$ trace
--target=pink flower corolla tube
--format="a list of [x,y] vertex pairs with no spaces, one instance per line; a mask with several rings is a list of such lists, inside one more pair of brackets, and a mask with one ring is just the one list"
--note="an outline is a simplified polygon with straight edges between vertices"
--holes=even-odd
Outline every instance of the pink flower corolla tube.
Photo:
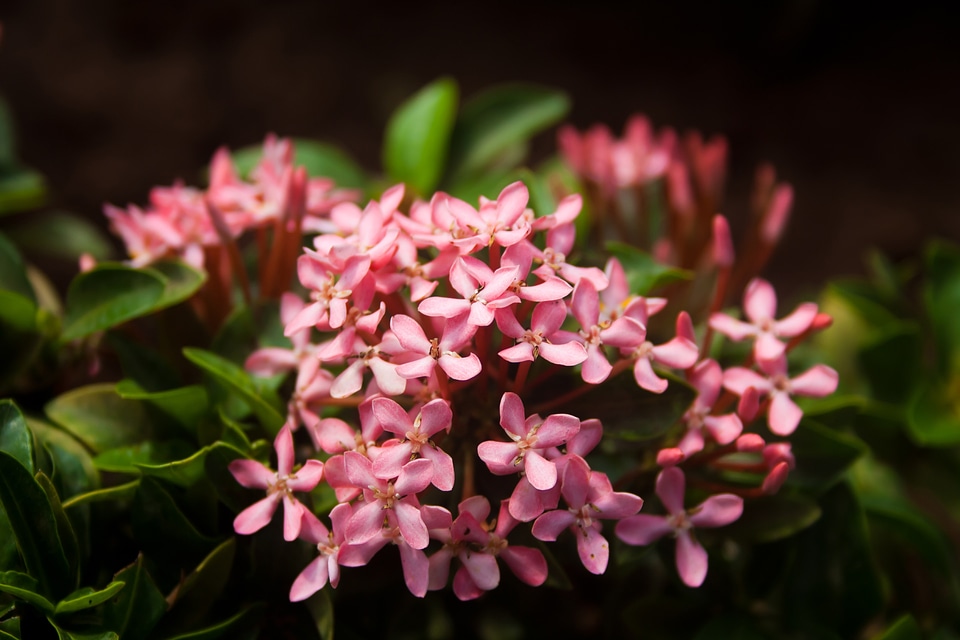
[[684,509],[685,476],[677,466],[660,471],[656,484],[656,492],[669,515],[664,516],[638,514],[622,519],[616,526],[616,535],[629,544],[638,545],[647,545],[667,535],[672,535],[676,540],[676,550],[675,554],[677,570],[683,582],[689,587],[699,587],[706,578],[708,565],[707,552],[695,538],[693,529],[725,526],[737,520],[743,512],[743,498],[732,494],[721,494],[712,496],[699,505],[688,510]]

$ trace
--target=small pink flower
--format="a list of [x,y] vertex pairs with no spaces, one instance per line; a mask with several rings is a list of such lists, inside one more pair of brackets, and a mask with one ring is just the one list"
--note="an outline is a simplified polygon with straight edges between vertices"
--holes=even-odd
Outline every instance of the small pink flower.
[[567,341],[558,332],[567,315],[566,307],[560,300],[538,303],[532,313],[531,328],[526,330],[520,325],[511,309],[498,310],[495,315],[498,327],[505,335],[515,339],[518,344],[500,351],[499,355],[509,362],[533,361],[539,356],[550,362],[563,366],[573,366],[582,362],[587,358],[587,352],[579,342]]
[[311,511],[303,509],[303,525],[299,537],[316,546],[319,554],[298,576],[291,587],[289,596],[291,602],[298,602],[306,599],[324,587],[328,582],[334,589],[338,585],[340,574],[339,557],[341,546],[345,544],[345,526],[352,513],[352,507],[347,504],[339,504],[330,511],[332,531],[327,529]]
[[301,527],[301,516],[304,508],[296,498],[293,492],[308,492],[314,489],[322,477],[323,463],[313,459],[307,461],[297,472],[293,473],[294,457],[292,432],[286,427],[281,429],[276,437],[274,445],[277,454],[278,470],[274,472],[259,462],[246,459],[232,461],[228,468],[238,483],[247,488],[266,489],[266,497],[242,511],[234,520],[234,529],[238,534],[247,535],[258,531],[269,523],[278,504],[284,502],[284,538],[290,542],[298,537]]
[[693,339],[693,328],[691,319],[686,312],[679,312],[676,327],[676,337],[668,342],[660,345],[655,345],[649,341],[644,341],[628,354],[635,360],[634,367],[634,376],[638,386],[654,393],[661,393],[667,389],[668,382],[657,375],[652,366],[653,361],[678,369],[685,369],[695,364],[698,356],[698,349]]
[[482,262],[470,256],[461,256],[451,267],[449,278],[450,285],[463,297],[459,299],[442,297],[429,297],[420,302],[418,309],[422,314],[433,317],[452,318],[462,314],[469,314],[468,319],[469,323],[476,326],[488,326],[494,321],[494,309],[500,309],[520,302],[520,298],[509,290],[517,277],[518,267],[501,267],[495,272]]
[[723,384],[726,389],[738,395],[744,395],[751,387],[762,394],[767,394],[770,399],[768,419],[771,432],[781,436],[787,436],[794,432],[804,413],[790,398],[794,395],[818,398],[832,394],[837,389],[838,375],[836,371],[823,364],[816,365],[793,379],[787,377],[787,360],[784,354],[773,360],[759,360],[757,364],[766,377],[744,367],[735,367],[725,370],[723,377]]
[[708,433],[717,443],[724,445],[734,441],[742,432],[743,424],[735,412],[721,415],[710,415],[719,397],[723,381],[723,372],[716,360],[708,359],[698,363],[688,375],[690,383],[698,391],[698,395],[683,417],[688,429],[686,434],[677,446],[686,457],[703,449],[704,443],[704,432]]
[[445,323],[442,338],[428,339],[422,327],[413,318],[403,315],[397,315],[391,318],[390,326],[399,343],[407,350],[402,356],[414,358],[397,366],[397,374],[404,378],[429,378],[434,374],[436,366],[440,367],[446,375],[455,380],[469,380],[480,373],[482,366],[478,357],[472,353],[462,357],[458,352],[469,343],[475,332],[477,327],[469,323],[466,316],[459,316]]
[[697,527],[708,528],[724,526],[733,522],[739,518],[743,509],[743,498],[732,494],[721,494],[712,496],[699,505],[688,510],[683,508],[685,485],[684,473],[677,466],[662,470],[656,481],[656,493],[670,515],[660,516],[640,514],[621,520],[616,527],[616,533],[624,542],[634,545],[647,545],[670,533],[676,538],[676,565],[681,578],[688,587],[699,587],[707,575],[708,559],[707,552],[694,537],[692,530]]
[[721,313],[716,313],[711,316],[709,323],[712,328],[735,341],[739,341],[749,337],[755,338],[754,353],[757,360],[771,360],[783,355],[786,345],[778,338],[790,338],[800,335],[809,329],[817,315],[818,306],[813,303],[802,303],[793,313],[779,321],[774,319],[776,313],[777,303],[775,291],[767,281],[757,278],[748,283],[744,296],[744,307],[749,323],[738,320]]
[[423,406],[413,421],[401,406],[391,399],[380,397],[372,400],[373,411],[385,430],[403,438],[403,440],[389,441],[382,446],[372,466],[373,473],[377,478],[389,480],[400,476],[403,469],[413,461],[421,457],[430,460],[433,464],[430,482],[443,491],[450,491],[453,487],[455,474],[453,461],[447,453],[433,443],[430,438],[441,431],[449,431],[453,415],[446,400],[436,399]]

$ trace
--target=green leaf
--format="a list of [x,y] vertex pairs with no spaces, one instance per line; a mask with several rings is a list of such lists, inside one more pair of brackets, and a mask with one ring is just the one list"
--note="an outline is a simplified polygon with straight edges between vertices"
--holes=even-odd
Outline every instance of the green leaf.
[[58,494],[51,481],[42,471],[38,471],[35,476],[36,481],[44,491],[50,506],[56,526],[57,536],[60,542],[62,553],[68,565],[70,582],[70,587],[75,588],[79,580],[80,562],[80,553],[78,541],[72,525],[63,508]]
[[34,209],[43,205],[46,199],[46,185],[43,176],[39,173],[30,169],[18,168],[11,171],[0,173],[0,215]]
[[141,481],[139,479],[123,484],[79,494],[63,502],[64,509],[68,509],[72,507],[90,503],[117,500],[125,500],[133,497]]
[[136,640],[146,638],[166,611],[167,603],[144,566],[144,559],[142,553],[134,563],[114,575],[114,582],[123,582],[127,585],[111,600],[105,604],[103,623],[105,627],[114,630],[123,640]]
[[47,416],[95,452],[135,444],[149,438],[151,431],[141,404],[137,401],[123,399],[116,392],[114,384],[101,383],[78,388],[57,397],[45,406]]
[[178,586],[168,598],[171,603],[170,612],[164,622],[164,629],[170,628],[184,630],[195,629],[211,609],[229,582],[236,550],[236,539],[231,537],[216,547]]
[[94,607],[108,600],[118,593],[124,587],[126,583],[122,581],[113,581],[101,590],[97,590],[91,587],[85,587],[75,591],[57,603],[55,610],[55,615],[61,615],[76,612]]
[[674,282],[692,279],[693,275],[690,271],[658,263],[647,253],[637,248],[627,244],[618,242],[608,242],[606,248],[610,255],[617,258],[623,266],[631,293],[638,295],[647,295],[658,288]]
[[25,265],[18,249],[4,234],[0,233],[0,290],[10,291],[19,294],[35,304],[36,300],[34,290],[27,277]]
[[12,400],[1,400],[0,405],[0,451],[4,451],[16,459],[30,472],[34,472],[33,447],[33,438],[25,420],[19,409]]
[[796,459],[796,467],[790,474],[788,482],[792,485],[816,492],[824,491],[841,479],[848,468],[868,451],[868,447],[858,438],[829,428],[811,419],[805,418],[791,438],[792,451]]
[[[495,165],[500,171],[514,168],[516,155],[512,150],[520,146],[525,154],[525,144],[530,138],[562,120],[570,109],[570,99],[560,91],[534,85],[516,84],[492,88],[475,96],[465,104],[453,130],[450,148],[449,172],[454,181],[462,177],[487,172]],[[512,159],[506,167],[501,161],[506,155]]]
[[364,170],[349,155],[339,148],[333,145],[305,139],[294,139],[294,166],[304,166],[309,176],[331,178],[337,187],[363,189],[367,187],[369,180]]
[[960,443],[960,373],[954,375],[952,380],[945,383],[932,380],[923,380],[907,407],[907,424],[909,437],[920,446],[935,447],[949,447]]
[[429,196],[436,187],[443,173],[458,102],[458,91],[456,83],[452,79],[444,78],[436,81],[421,90],[401,105],[390,118],[386,129],[382,162],[391,181],[405,183],[416,195]]
[[121,332],[109,331],[106,335],[106,342],[116,353],[125,376],[133,380],[147,391],[158,391],[178,387],[182,382],[177,372],[168,360],[157,351],[132,340]]
[[71,588],[70,570],[57,531],[57,522],[47,496],[30,472],[14,457],[0,450],[0,500],[9,520],[28,574],[36,578],[41,593],[47,597],[58,598]]
[[926,265],[927,283],[924,291],[926,307],[934,332],[937,346],[936,353],[941,374],[946,375],[952,374],[960,375],[960,325],[957,321],[957,312],[960,307],[960,247],[943,241],[931,243],[926,252]]
[[150,392],[146,391],[136,381],[129,379],[124,379],[116,385],[116,390],[119,396],[124,399],[144,401],[156,407],[165,414],[172,418],[189,433],[195,435],[197,430],[196,426],[209,410],[209,399],[206,391],[202,386],[194,385],[164,391]]
[[812,526],[821,517],[821,510],[817,503],[804,495],[782,492],[774,496],[766,496],[749,501],[745,506],[744,512],[740,519],[724,529],[725,534],[753,542],[771,542],[789,537]]
[[52,620],[47,619],[57,632],[59,640],[119,640],[119,636],[115,633],[111,631],[80,631],[64,629],[59,626]]
[[90,271],[82,273],[73,280],[67,292],[65,325],[63,335],[65,341],[84,337],[94,332],[107,329],[137,317],[151,313],[164,298],[167,282],[157,270],[139,270],[117,264],[104,263]]
[[252,491],[240,486],[227,467],[232,461],[247,457],[231,446],[223,446],[210,449],[204,461],[204,467],[207,478],[213,486],[219,499],[230,509],[235,513],[239,513],[251,504]]
[[306,600],[305,604],[316,626],[318,635],[321,640],[333,640],[334,634],[334,608],[329,593],[329,589],[322,589]]
[[195,348],[184,348],[184,354],[189,360],[238,393],[254,413],[271,436],[276,436],[283,424],[284,418],[281,412],[282,403],[276,393],[256,386],[248,373],[235,364],[213,353]]
[[172,636],[167,640],[216,640],[220,638],[236,638],[242,630],[249,630],[255,619],[261,616],[264,606],[260,604],[246,607],[231,617],[204,628]]
[[890,325],[860,350],[859,355],[860,370],[870,387],[873,397],[880,398],[887,402],[898,403],[906,401],[913,390],[921,369],[922,340],[920,328],[916,323],[910,322]]
[[245,454],[226,442],[217,442],[203,448],[187,458],[162,464],[154,464],[138,463],[137,466],[144,475],[155,477],[183,487],[191,486],[200,480],[204,475],[205,462],[207,455],[216,450],[223,449],[230,454],[241,457]]
[[85,447],[68,433],[37,419],[29,419],[28,424],[38,441],[43,444],[54,462],[55,473],[52,478],[64,498],[97,488],[100,484],[100,479],[89,453]]
[[55,606],[40,593],[38,581],[25,573],[14,571],[0,572],[0,592],[6,593],[31,604],[46,612],[53,612]]
[[94,463],[99,470],[115,473],[134,474],[139,475],[141,471],[141,465],[162,465],[190,455],[194,450],[192,446],[181,440],[176,440],[165,442],[147,441],[133,445],[120,447],[104,451],[94,458]]
[[113,248],[110,242],[98,227],[79,215],[63,211],[53,211],[30,219],[12,229],[9,235],[31,255],[35,254],[74,261],[84,254],[88,254],[101,261],[110,258],[113,253]]
[[[205,556],[219,541],[200,533],[181,510],[174,499],[158,480],[145,476],[141,480],[131,507],[131,514],[134,533],[144,552],[171,560],[176,564],[190,563],[192,559]],[[175,570],[174,566],[167,566],[171,570]]]
[[924,637],[918,624],[911,614],[905,614],[888,627],[882,632],[873,636],[873,640],[920,640]]
[[168,259],[153,263],[142,271],[158,274],[165,282],[165,287],[162,295],[150,310],[152,312],[175,305],[191,297],[207,281],[205,273],[179,260]]

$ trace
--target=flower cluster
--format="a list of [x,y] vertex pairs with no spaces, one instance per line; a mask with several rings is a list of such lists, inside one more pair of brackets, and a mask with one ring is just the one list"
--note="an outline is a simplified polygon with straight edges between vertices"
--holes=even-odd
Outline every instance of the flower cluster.
[[[284,502],[284,536],[315,544],[319,555],[295,581],[289,597],[298,601],[339,580],[341,566],[362,566],[389,543],[398,548],[407,586],[416,596],[447,586],[453,559],[459,562],[451,584],[459,599],[472,599],[500,584],[499,557],[525,584],[541,585],[547,577],[547,563],[539,549],[514,542],[519,531],[550,542],[570,531],[585,569],[603,574],[610,552],[601,521],[613,519],[615,534],[629,544],[646,544],[670,532],[677,540],[677,565],[683,582],[696,587],[706,578],[707,556],[692,530],[720,526],[739,518],[745,497],[776,492],[794,462],[787,442],[768,443],[755,432],[768,419],[772,433],[788,436],[800,419],[790,395],[826,395],[836,386],[836,374],[821,365],[791,380],[786,374],[786,355],[795,342],[829,321],[808,306],[777,322],[772,287],[757,279],[747,290],[747,324],[715,313],[709,327],[735,340],[754,337],[757,345],[745,366],[723,370],[717,361],[704,357],[710,332],[699,341],[690,314],[677,312],[675,335],[663,342],[650,338],[650,318],[667,308],[668,299],[632,295],[621,263],[611,258],[603,268],[575,264],[575,220],[582,206],[579,195],[566,196],[552,214],[538,216],[528,208],[528,189],[520,182],[507,186],[495,200],[481,198],[477,207],[442,192],[404,208],[404,187],[399,184],[362,208],[349,202],[336,205],[317,227],[324,229],[297,260],[297,272],[308,299],[285,293],[281,314],[292,349],[264,348],[249,356],[247,369],[261,375],[296,372],[286,422],[276,440],[277,472],[245,459],[230,466],[239,483],[266,490],[266,497],[236,517],[236,532],[249,534],[266,524],[279,502]],[[638,387],[656,395],[669,387],[668,370],[684,376],[697,395],[682,419],[686,432],[659,450],[657,492],[668,516],[639,515],[644,500],[632,493],[615,490],[608,475],[591,467],[590,455],[603,438],[603,425],[595,416],[545,412],[629,370]],[[711,495],[699,506],[684,511],[685,477],[682,466],[718,471],[734,467],[757,474],[757,486],[730,485],[727,492],[700,486]],[[307,495],[324,482],[337,500],[326,525],[308,506]],[[290,440],[302,428],[316,451],[298,470],[291,465]],[[582,382],[557,398],[556,384],[573,376]],[[721,224],[714,226],[714,245],[730,243]],[[491,502],[500,501],[499,517],[489,521]]]

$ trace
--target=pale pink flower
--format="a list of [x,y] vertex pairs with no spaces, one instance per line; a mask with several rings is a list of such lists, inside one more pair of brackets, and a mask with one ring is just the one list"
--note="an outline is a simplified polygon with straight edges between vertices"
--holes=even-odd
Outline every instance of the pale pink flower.
[[641,323],[632,318],[623,316],[611,321],[601,321],[600,316],[600,299],[597,291],[590,279],[583,279],[576,285],[571,303],[571,312],[581,325],[580,336],[586,348],[587,356],[582,368],[582,379],[589,384],[598,384],[604,381],[610,374],[612,367],[603,349],[603,344],[622,349],[634,349],[644,342],[646,335],[646,329]]
[[676,563],[679,575],[687,586],[698,587],[702,584],[707,574],[708,560],[707,552],[694,537],[693,529],[725,526],[739,519],[743,509],[743,498],[732,494],[721,494],[712,496],[699,505],[688,510],[684,509],[685,476],[677,466],[662,470],[656,481],[656,492],[669,515],[663,516],[640,514],[623,519],[616,525],[616,533],[623,541],[633,545],[647,545],[666,535],[672,535],[676,540]]
[[667,366],[679,369],[685,369],[694,365],[698,356],[698,349],[693,339],[694,333],[691,319],[686,312],[679,312],[676,327],[676,337],[668,342],[660,345],[655,345],[649,341],[644,341],[631,352],[623,352],[634,359],[634,376],[638,386],[654,393],[661,393],[667,389],[668,382],[657,375],[652,366],[654,361]]
[[455,474],[453,461],[447,453],[432,442],[430,438],[441,431],[449,431],[452,420],[452,412],[447,400],[437,399],[424,405],[413,420],[401,406],[391,399],[380,397],[372,400],[373,411],[384,430],[404,438],[384,443],[372,465],[373,474],[380,479],[397,478],[405,467],[418,458],[426,458],[433,463],[430,482],[442,491],[450,491],[453,487]]
[[306,599],[321,589],[328,583],[334,588],[338,585],[340,574],[339,558],[341,546],[345,544],[345,526],[352,513],[352,507],[347,504],[339,504],[330,511],[332,530],[328,530],[313,513],[305,508],[303,512],[303,525],[299,537],[316,546],[319,555],[298,575],[291,587],[289,597],[291,602],[298,602]]
[[620,519],[635,515],[644,503],[640,497],[626,492],[614,492],[608,477],[603,473],[592,471],[581,457],[572,454],[565,464],[560,488],[568,509],[549,511],[538,517],[532,528],[533,536],[544,541],[554,541],[563,530],[569,528],[576,536],[578,552],[584,567],[593,574],[601,574],[605,571],[609,557],[609,543],[600,533],[601,528],[600,519]]
[[716,360],[706,359],[697,364],[688,375],[688,381],[699,392],[692,405],[683,416],[688,431],[677,446],[686,457],[704,448],[704,432],[708,433],[717,443],[724,445],[734,441],[743,430],[742,422],[735,412],[721,415],[710,415],[719,397],[723,384],[723,372]]
[[515,339],[518,344],[500,351],[499,355],[509,362],[533,361],[539,356],[550,362],[563,366],[573,366],[582,362],[587,358],[587,352],[581,343],[569,340],[558,332],[567,314],[566,307],[560,300],[538,303],[533,310],[530,329],[524,329],[517,320],[512,309],[498,310],[495,315],[498,327],[505,335]]
[[502,247],[508,247],[520,241],[531,233],[531,228],[524,215],[529,196],[526,186],[520,181],[511,184],[503,189],[496,200],[492,201],[482,198],[479,210],[458,199],[448,196],[443,202],[456,221],[457,225],[453,233],[452,243],[459,247],[462,255],[472,254],[480,249],[491,246],[495,243]]
[[721,313],[714,313],[709,320],[710,327],[735,341],[739,341],[749,337],[755,338],[754,351],[756,360],[772,360],[781,356],[785,350],[785,344],[778,338],[790,338],[800,335],[809,329],[817,316],[818,306],[814,303],[803,303],[792,313],[781,320],[775,320],[777,301],[774,289],[767,281],[757,278],[748,283],[744,296],[744,310],[750,322],[744,322]]
[[442,338],[428,339],[422,327],[411,317],[404,315],[396,315],[391,318],[391,330],[406,351],[398,354],[406,359],[412,358],[398,365],[397,374],[404,378],[428,378],[433,375],[437,365],[451,378],[457,380],[468,380],[480,373],[482,365],[477,355],[472,353],[462,357],[458,352],[468,344],[478,327],[469,323],[466,315],[458,316],[445,323]]
[[266,490],[266,497],[242,511],[234,520],[234,529],[239,534],[246,535],[254,533],[268,524],[280,501],[284,503],[284,538],[290,542],[298,537],[301,527],[301,516],[304,508],[294,495],[294,492],[308,492],[314,489],[322,477],[323,463],[318,460],[310,459],[297,471],[293,473],[294,457],[292,432],[287,428],[282,428],[276,437],[274,444],[277,455],[277,472],[273,471],[259,462],[247,459],[235,460],[229,464],[229,469],[238,483],[245,487]]
[[422,314],[433,317],[453,318],[462,314],[468,314],[469,323],[476,326],[488,326],[494,321],[494,310],[504,308],[520,302],[520,298],[510,291],[510,287],[517,278],[518,268],[507,266],[500,268],[495,272],[482,262],[470,256],[460,256],[451,268],[449,278],[450,285],[463,297],[459,299],[435,296],[427,298],[420,302],[418,309]]
[[750,387],[770,398],[768,417],[770,430],[777,435],[786,436],[794,432],[804,413],[790,398],[794,395],[819,398],[832,394],[836,390],[838,382],[838,374],[834,369],[822,364],[818,364],[793,379],[787,376],[787,360],[784,354],[773,360],[759,360],[757,364],[765,376],[743,367],[735,367],[725,370],[723,377],[723,384],[726,389],[738,395],[745,394]]

